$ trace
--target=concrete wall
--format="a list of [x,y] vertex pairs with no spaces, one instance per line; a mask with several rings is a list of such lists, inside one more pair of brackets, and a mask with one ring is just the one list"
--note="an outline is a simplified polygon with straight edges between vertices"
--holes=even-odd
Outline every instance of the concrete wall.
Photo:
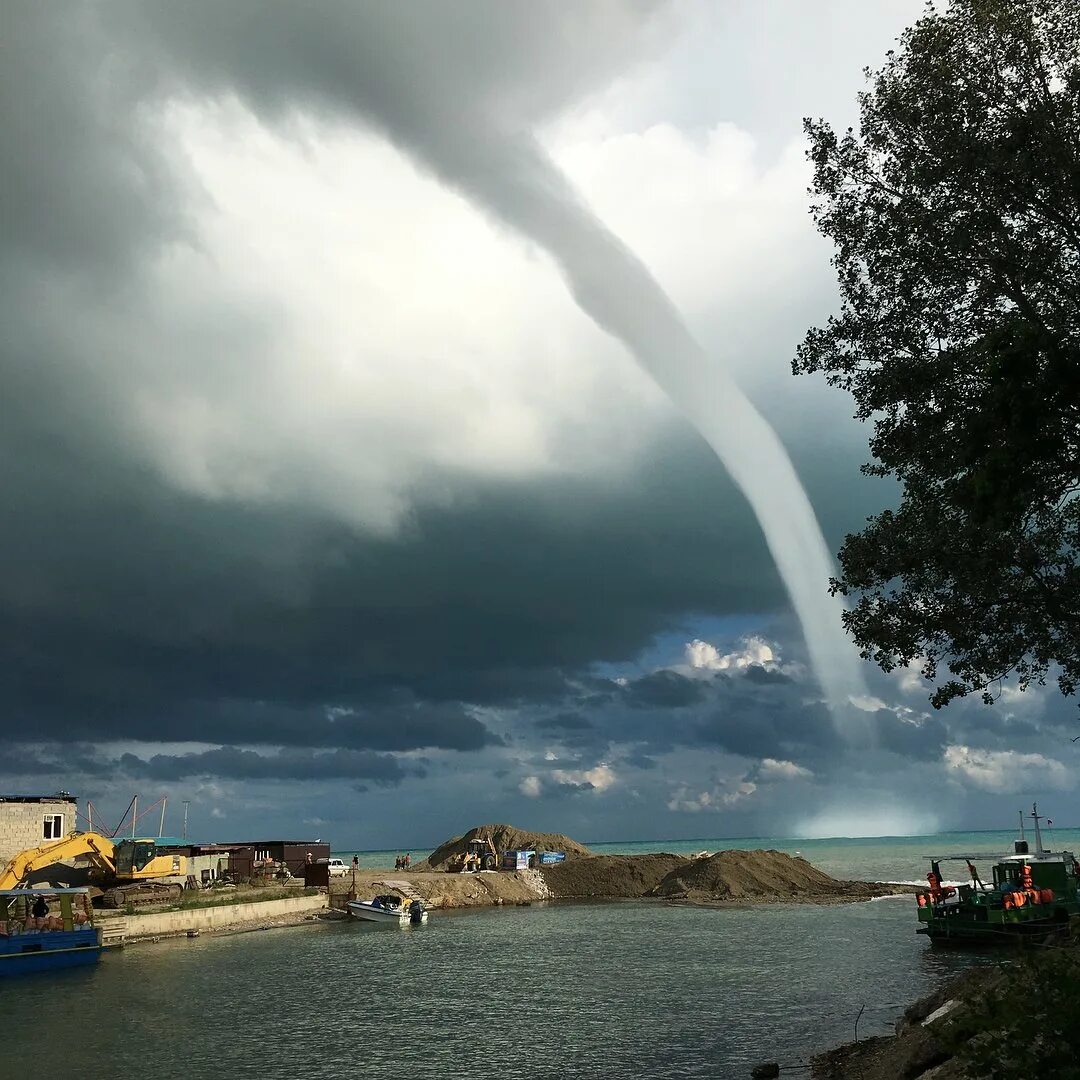
[[9,801],[0,796],[0,870],[17,854],[26,849],[36,847],[45,842],[43,823],[46,816],[59,815],[63,817],[61,837],[76,829],[76,804],[74,800],[47,797],[30,801]]
[[191,929],[213,929],[320,910],[327,907],[326,895],[318,895],[257,902],[229,904],[213,907],[167,912],[131,915],[126,917],[126,940],[130,941],[142,938],[179,934]]

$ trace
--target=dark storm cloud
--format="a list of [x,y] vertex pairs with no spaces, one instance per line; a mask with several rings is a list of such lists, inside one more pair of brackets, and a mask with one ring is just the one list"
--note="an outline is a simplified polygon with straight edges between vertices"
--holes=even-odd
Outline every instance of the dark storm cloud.
[[538,730],[549,732],[564,732],[574,733],[592,730],[594,725],[587,719],[579,714],[571,713],[562,713],[556,716],[538,719],[534,725]]
[[[155,108],[177,89],[199,100],[237,91],[270,123],[302,109],[386,118],[398,142],[445,137],[443,110],[490,110],[499,123],[533,121],[603,81],[635,51],[634,14],[540,5],[423,9],[333,2],[312,6],[232,3],[16,5],[5,27],[5,64],[0,66],[0,212],[8,226],[0,259],[0,379],[6,403],[0,433],[0,494],[6,513],[0,548],[0,699],[17,731],[58,740],[44,750],[12,746],[0,766],[8,775],[103,775],[113,768],[152,779],[326,777],[392,782],[416,766],[391,755],[422,748],[468,752],[555,741],[584,756],[620,747],[627,767],[652,771],[659,754],[684,747],[818,763],[837,751],[835,731],[812,688],[777,670],[758,667],[703,680],[664,670],[619,684],[587,675],[593,663],[625,661],[692,613],[741,615],[781,610],[787,605],[753,517],[709,451],[680,425],[666,430],[629,480],[546,478],[512,484],[438,475],[431,486],[454,497],[416,503],[404,533],[382,538],[359,534],[306,505],[203,499],[175,491],[144,465],[123,410],[126,365],[154,347],[137,332],[157,317],[160,299],[143,293],[144,270],[168,246],[196,243],[188,215],[203,197],[154,123]],[[835,459],[854,466],[850,446],[809,447],[803,467],[832,539],[880,503],[881,492],[835,484]],[[273,311],[201,310],[200,341],[251,338],[255,357],[275,330]],[[876,718],[886,750],[913,759],[941,753],[942,724],[913,727],[889,713]],[[114,763],[85,745],[104,740],[195,742],[224,747],[195,755],[139,752]],[[501,736],[466,705],[515,710]],[[1016,719],[1000,729],[1001,740],[1030,732]],[[252,745],[285,747],[278,755],[235,749]]]
[[659,671],[632,682],[626,689],[625,698],[630,707],[658,707],[677,708],[692,705],[703,701],[706,695],[706,690],[701,681],[689,679],[672,671]]
[[[752,516],[709,452],[683,428],[668,431],[630,484],[564,479],[505,484],[441,477],[455,499],[416,507],[407,533],[388,539],[364,537],[302,506],[210,501],[174,491],[141,464],[121,407],[126,358],[152,347],[128,332],[155,318],[160,301],[141,292],[145,268],[166,245],[193,243],[188,212],[203,197],[154,124],[154,109],[180,85],[196,97],[237,89],[268,115],[375,102],[405,126],[424,123],[431,102],[497,106],[503,117],[537,118],[603,80],[633,53],[641,11],[498,5],[453,13],[429,4],[425,19],[389,6],[325,3],[315,8],[236,4],[15,5],[5,28],[5,64],[0,67],[0,209],[10,227],[0,259],[0,376],[7,406],[0,432],[0,495],[7,515],[0,545],[0,696],[17,724],[68,739],[160,739],[397,751],[425,746],[473,751],[497,740],[460,702],[523,707],[561,702],[595,660],[625,660],[689,611],[742,612],[779,608],[785,601]],[[273,335],[272,312],[201,311],[205,338]],[[662,675],[639,690],[656,708],[697,691]],[[595,679],[574,707],[594,709],[622,695],[612,684]],[[423,85],[410,81],[394,56],[425,54]],[[328,707],[354,711],[330,723]]]
[[396,784],[409,775],[422,777],[426,771],[420,766],[403,766],[398,759],[390,755],[342,749],[326,753],[283,751],[273,754],[263,754],[233,747],[222,747],[214,750],[180,755],[155,754],[146,760],[130,753],[121,756],[116,764],[121,771],[132,778],[168,781],[201,776],[241,780],[316,780],[361,779],[382,784]]
[[0,751],[0,774],[52,777],[77,775],[86,778],[123,778],[166,782],[194,778],[212,778],[234,780],[320,780],[363,779],[379,784],[397,784],[407,777],[421,777],[427,774],[424,765],[407,760],[403,762],[393,755],[347,749],[322,752],[295,750],[266,753],[226,746],[204,751],[181,754],[153,754],[147,757],[128,752],[114,758],[102,755],[92,747],[61,744],[48,746],[13,746]]

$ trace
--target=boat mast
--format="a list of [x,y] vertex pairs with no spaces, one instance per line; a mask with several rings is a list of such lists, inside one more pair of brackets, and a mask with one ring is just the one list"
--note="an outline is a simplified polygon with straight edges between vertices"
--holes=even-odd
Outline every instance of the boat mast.
[[1040,817],[1037,812],[1037,804],[1033,803],[1033,808],[1031,816],[1034,820],[1034,824],[1036,843],[1036,854],[1044,854],[1045,850],[1042,843],[1041,834],[1039,823]]

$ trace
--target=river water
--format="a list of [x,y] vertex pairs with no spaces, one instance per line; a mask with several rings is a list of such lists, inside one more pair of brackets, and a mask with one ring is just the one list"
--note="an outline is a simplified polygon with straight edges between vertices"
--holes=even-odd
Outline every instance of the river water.
[[851,1036],[861,1006],[860,1036],[884,1032],[909,1002],[977,958],[931,950],[916,933],[912,898],[891,898],[867,903],[829,907],[782,905],[713,910],[638,902],[546,905],[431,915],[428,926],[401,930],[352,922],[317,924],[216,938],[176,939],[108,953],[97,967],[0,983],[1,1076],[180,1077],[457,1078],[746,1078],[751,1064],[770,1059],[792,1064]]

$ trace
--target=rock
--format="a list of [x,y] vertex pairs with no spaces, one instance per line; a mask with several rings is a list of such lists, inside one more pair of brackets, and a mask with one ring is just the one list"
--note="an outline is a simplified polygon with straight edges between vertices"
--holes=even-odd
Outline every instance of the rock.
[[924,1019],[921,1022],[924,1027],[928,1026],[952,1012],[960,1003],[958,999],[951,999],[932,1012]]
[[774,1062],[767,1062],[754,1067],[751,1071],[751,1076],[752,1080],[772,1080],[779,1077],[780,1073],[780,1067],[778,1063]]

